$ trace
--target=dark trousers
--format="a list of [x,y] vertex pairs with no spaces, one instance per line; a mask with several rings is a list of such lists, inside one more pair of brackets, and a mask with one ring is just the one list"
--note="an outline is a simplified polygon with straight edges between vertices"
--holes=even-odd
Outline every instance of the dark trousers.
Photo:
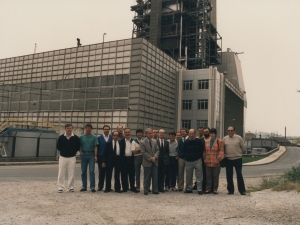
[[162,159],[159,159],[158,162],[158,189],[159,191],[163,191],[165,186],[165,180],[167,165],[165,165]]
[[233,166],[235,169],[237,178],[238,190],[240,193],[245,192],[245,186],[242,174],[242,158],[240,158],[238,159],[232,160],[226,159],[226,172],[227,184],[227,188],[228,192],[233,193],[234,193],[233,172]]
[[114,185],[115,191],[120,191],[121,189],[120,177],[121,173],[122,165],[121,157],[119,156],[115,156],[114,171],[114,178],[115,182]]
[[135,173],[134,164],[134,160],[133,156],[127,157],[128,156],[124,156],[124,159],[121,172],[122,182],[122,187],[124,191],[127,191],[128,189],[128,179],[129,177],[130,188],[131,190],[135,190],[135,185],[134,187],[135,181]]
[[177,161],[176,156],[170,156],[170,162],[167,169],[166,177],[165,182],[165,186],[167,186],[171,188],[174,188],[176,185],[176,180],[178,172],[178,159]]
[[103,156],[99,156],[98,154],[97,164],[98,162],[98,174],[99,172],[98,179],[98,189],[102,190],[104,186],[105,177],[106,171],[106,167],[103,168],[102,165],[103,160]]
[[105,181],[106,183],[105,187],[105,190],[110,191],[111,189],[111,183],[112,175],[113,167],[109,166],[110,167],[106,167],[105,170],[105,179],[106,177]]

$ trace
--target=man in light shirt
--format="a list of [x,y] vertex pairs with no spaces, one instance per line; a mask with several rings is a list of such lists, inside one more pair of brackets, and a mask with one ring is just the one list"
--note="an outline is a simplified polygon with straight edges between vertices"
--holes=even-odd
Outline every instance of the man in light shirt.
[[134,185],[135,183],[134,157],[131,148],[131,144],[133,140],[131,137],[131,132],[130,128],[125,128],[124,130],[125,138],[121,139],[119,142],[121,155],[123,155],[123,159],[121,171],[122,186],[123,188],[122,192],[127,192],[128,190],[128,179],[129,177],[130,186],[130,190],[137,193],[137,192]]
[[134,155],[134,161],[135,173],[136,193],[140,192],[140,174],[142,162],[143,158],[140,151],[140,141],[144,140],[143,139],[143,131],[142,129],[138,129],[137,128],[136,133],[137,138],[136,138],[132,141],[131,148],[132,152]]
[[176,191],[176,180],[178,172],[178,144],[176,140],[175,141],[176,133],[174,132],[170,132],[169,135],[169,163],[170,161],[169,166],[167,171],[168,171],[165,182],[167,186],[169,186],[171,191]]

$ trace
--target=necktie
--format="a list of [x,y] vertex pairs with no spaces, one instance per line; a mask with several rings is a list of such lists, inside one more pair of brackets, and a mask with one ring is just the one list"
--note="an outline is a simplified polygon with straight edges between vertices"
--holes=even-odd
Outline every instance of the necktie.
[[151,140],[149,140],[149,144],[152,149],[152,147]]
[[163,148],[163,140],[161,140],[161,148]]
[[113,152],[114,150],[114,155],[116,155],[116,141],[114,141],[114,145]]

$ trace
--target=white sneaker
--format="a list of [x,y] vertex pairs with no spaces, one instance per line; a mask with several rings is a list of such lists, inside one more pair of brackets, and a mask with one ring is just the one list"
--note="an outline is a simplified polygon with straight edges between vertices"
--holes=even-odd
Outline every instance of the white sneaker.
[[63,191],[64,190],[60,189],[59,188],[58,193],[63,193]]
[[74,192],[74,189],[69,189],[69,192]]

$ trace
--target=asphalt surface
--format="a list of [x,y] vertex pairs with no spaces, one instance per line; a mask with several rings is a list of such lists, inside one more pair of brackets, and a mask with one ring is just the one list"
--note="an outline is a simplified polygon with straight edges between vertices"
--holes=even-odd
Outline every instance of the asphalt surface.
[[[15,181],[45,180],[50,181],[56,181],[58,172],[58,164],[47,164],[45,165],[34,165],[12,166],[0,166],[0,182]],[[255,166],[243,166],[243,173],[244,177],[249,178],[261,177],[267,175],[272,175],[281,174],[295,166],[300,164],[300,147],[287,147],[286,153],[276,161],[270,164]],[[78,162],[76,165],[76,171],[75,173],[76,179],[80,179],[80,165]],[[225,169],[222,168],[221,172],[220,177],[225,177]],[[96,163],[95,172],[97,178],[98,172],[98,168]],[[96,177],[96,183],[98,180]]]

